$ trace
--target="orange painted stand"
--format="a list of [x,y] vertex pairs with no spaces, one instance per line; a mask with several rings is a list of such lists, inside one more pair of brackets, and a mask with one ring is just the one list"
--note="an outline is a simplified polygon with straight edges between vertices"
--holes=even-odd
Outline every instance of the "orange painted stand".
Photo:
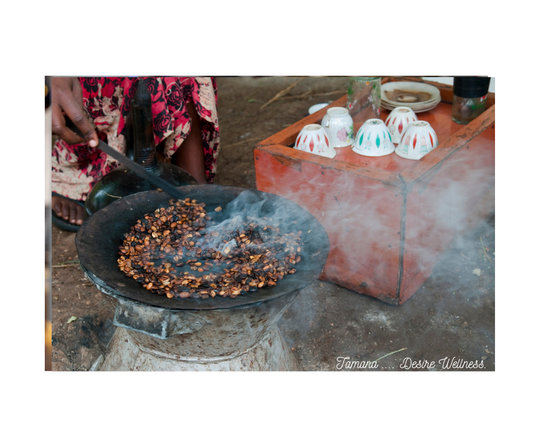
[[[320,278],[398,306],[412,296],[430,275],[439,257],[450,245],[454,237],[472,224],[472,211],[481,203],[493,204],[490,194],[494,191],[495,157],[495,106],[494,95],[489,95],[487,111],[467,125],[455,124],[451,118],[451,103],[451,87],[430,82],[441,90],[441,103],[433,110],[417,114],[418,118],[429,122],[435,130],[439,139],[439,146],[418,161],[404,159],[395,154],[375,158],[358,155],[348,147],[338,149],[334,160],[296,150],[292,147],[299,132],[305,124],[320,123],[327,109],[320,110],[256,145],[254,152],[257,189],[290,199],[314,215],[326,229],[330,242],[330,254]],[[346,106],[345,96],[328,106]],[[383,78],[383,83],[407,78]],[[382,111],[381,119],[386,120],[389,111]],[[420,82],[419,77],[406,79]]]

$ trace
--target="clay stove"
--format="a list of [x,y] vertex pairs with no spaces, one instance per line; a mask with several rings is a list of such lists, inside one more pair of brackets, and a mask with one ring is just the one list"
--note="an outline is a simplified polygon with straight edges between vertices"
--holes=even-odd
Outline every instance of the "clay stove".
[[[118,248],[124,234],[143,215],[168,204],[170,196],[164,192],[151,191],[139,193],[117,200],[88,218],[77,233],[76,244],[81,266],[87,276],[112,302],[115,308],[114,324],[117,328],[105,357],[94,369],[105,370],[153,371],[158,370],[191,371],[224,370],[252,370],[277,371],[298,369],[297,361],[288,348],[277,325],[278,320],[300,291],[319,276],[325,264],[329,249],[329,242],[325,230],[312,215],[292,202],[271,194],[242,188],[207,185],[177,187],[183,198],[193,198],[204,204],[207,212],[219,223],[237,213],[258,213],[257,217],[283,215],[280,225],[283,233],[302,229],[303,255],[294,275],[287,275],[274,286],[257,290],[235,298],[211,297],[204,299],[168,298],[151,293],[120,271],[117,266]],[[213,212],[219,206],[223,207],[224,213]]]

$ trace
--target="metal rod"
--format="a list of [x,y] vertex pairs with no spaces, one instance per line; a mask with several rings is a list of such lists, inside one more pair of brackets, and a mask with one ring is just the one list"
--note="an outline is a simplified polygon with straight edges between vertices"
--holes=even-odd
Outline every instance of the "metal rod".
[[[162,189],[173,197],[180,199],[184,198],[181,193],[171,184],[162,178],[155,175],[145,169],[140,165],[135,162],[111,147],[103,141],[99,140],[98,148],[134,172],[141,177],[145,179],[158,188]],[[82,138],[85,138],[83,134],[66,115],[65,117],[66,126]]]

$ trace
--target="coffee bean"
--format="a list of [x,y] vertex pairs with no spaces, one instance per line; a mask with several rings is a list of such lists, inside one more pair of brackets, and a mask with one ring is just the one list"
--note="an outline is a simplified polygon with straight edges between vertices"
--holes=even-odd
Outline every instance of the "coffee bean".
[[[238,229],[230,232],[209,230],[209,219],[202,205],[193,200],[174,200],[168,208],[163,207],[143,217],[126,233],[118,250],[121,255],[117,261],[119,269],[152,292],[172,298],[177,296],[181,298],[234,297],[265,287],[272,287],[288,273],[295,273],[294,265],[301,261],[302,244],[300,238],[302,232],[282,234],[279,227],[259,223],[268,221],[267,217],[259,219],[247,217],[247,222]],[[190,271],[180,269],[189,263]],[[197,271],[204,276],[197,277],[191,271]],[[216,273],[207,273],[214,268]],[[218,240],[222,245],[217,248]]]

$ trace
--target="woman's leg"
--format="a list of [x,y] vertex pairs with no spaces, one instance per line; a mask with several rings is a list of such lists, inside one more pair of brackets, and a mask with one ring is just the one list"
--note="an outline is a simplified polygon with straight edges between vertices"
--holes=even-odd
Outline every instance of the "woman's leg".
[[191,129],[187,137],[178,148],[172,157],[172,163],[185,170],[193,176],[200,184],[207,184],[204,151],[200,125],[200,119],[192,101],[186,104],[188,114],[191,119]]

